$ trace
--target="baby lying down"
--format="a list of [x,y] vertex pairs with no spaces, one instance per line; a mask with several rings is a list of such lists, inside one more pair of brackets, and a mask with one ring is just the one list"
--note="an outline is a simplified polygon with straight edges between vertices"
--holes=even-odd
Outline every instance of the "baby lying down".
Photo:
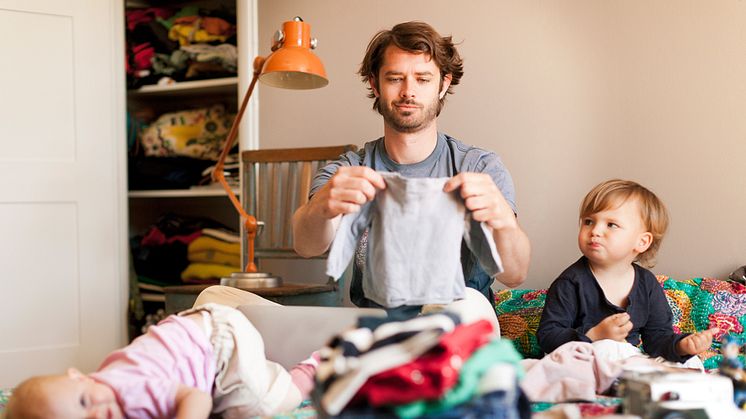
[[125,347],[110,354],[95,373],[85,375],[72,368],[64,375],[32,377],[20,384],[14,391],[7,406],[7,418],[157,418],[205,418],[214,413],[230,418],[270,415],[295,408],[306,398],[313,385],[313,378],[318,361],[317,354],[298,364],[289,372],[280,365],[265,358],[263,339],[242,313],[232,308],[217,304],[206,304],[167,318]]

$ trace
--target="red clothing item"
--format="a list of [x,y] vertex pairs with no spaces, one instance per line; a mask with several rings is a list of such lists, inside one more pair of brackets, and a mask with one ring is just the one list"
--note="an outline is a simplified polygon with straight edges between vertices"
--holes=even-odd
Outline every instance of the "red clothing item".
[[129,31],[133,31],[137,25],[147,23],[151,21],[156,17],[164,19],[168,19],[173,13],[170,9],[155,7],[143,9],[132,9],[126,11],[126,15],[127,27]]
[[146,246],[160,246],[177,242],[187,245],[202,235],[201,230],[196,231],[189,234],[171,236],[167,237],[161,230],[156,227],[151,227],[150,229],[141,240],[141,245]]
[[472,323],[458,326],[451,332],[443,335],[437,346],[413,361],[397,368],[391,369],[370,377],[358,392],[352,405],[365,401],[372,406],[403,404],[425,399],[431,400],[440,398],[457,383],[462,365],[477,349],[490,341],[493,336],[493,326],[486,320],[481,320]]

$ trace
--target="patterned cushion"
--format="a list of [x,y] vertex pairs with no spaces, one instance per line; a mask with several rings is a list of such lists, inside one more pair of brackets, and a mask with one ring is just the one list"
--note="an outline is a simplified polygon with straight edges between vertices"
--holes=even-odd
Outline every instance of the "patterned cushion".
[[514,289],[512,290],[501,290],[495,294],[495,307],[500,327],[500,332],[502,336],[512,340],[518,351],[524,358],[540,358],[543,354],[537,342],[536,335],[546,296],[546,290],[524,290]]
[[[700,355],[707,369],[716,368],[721,359],[719,339],[726,333],[733,335],[741,342],[746,342],[746,333],[744,329],[746,322],[746,287],[741,284],[710,278],[697,278],[680,281],[660,275],[656,277],[663,287],[673,314],[673,328],[676,333],[691,333],[718,326],[721,330],[709,350]],[[528,358],[540,358],[543,354],[536,339],[536,333],[546,297],[546,290],[514,290],[497,291],[495,298],[495,307],[502,335],[512,340],[519,353]]]

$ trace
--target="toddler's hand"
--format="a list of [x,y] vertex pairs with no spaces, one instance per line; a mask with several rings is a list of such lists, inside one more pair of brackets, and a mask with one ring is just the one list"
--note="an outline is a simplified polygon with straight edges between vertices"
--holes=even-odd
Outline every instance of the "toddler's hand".
[[596,341],[604,339],[610,339],[616,341],[624,342],[628,334],[631,330],[633,326],[628,313],[618,313],[605,318],[595,326],[589,330],[586,334],[592,341]]
[[719,328],[713,328],[690,335],[679,341],[676,346],[677,353],[680,355],[696,355],[708,349],[712,345],[713,336],[719,332]]

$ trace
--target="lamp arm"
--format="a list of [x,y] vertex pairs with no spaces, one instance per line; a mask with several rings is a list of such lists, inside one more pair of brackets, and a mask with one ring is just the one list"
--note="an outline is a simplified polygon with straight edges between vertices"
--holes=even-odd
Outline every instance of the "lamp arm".
[[226,192],[234,207],[241,217],[242,221],[242,227],[246,234],[247,238],[247,260],[244,268],[244,272],[257,272],[257,268],[254,262],[254,241],[256,236],[257,226],[257,222],[255,217],[247,213],[227,182],[224,175],[224,167],[225,161],[236,139],[241,120],[258,79],[261,72],[261,65],[258,69],[255,61],[253,76],[246,94],[243,99],[239,110],[234,120],[223,149],[212,173],[212,179],[220,184]]

